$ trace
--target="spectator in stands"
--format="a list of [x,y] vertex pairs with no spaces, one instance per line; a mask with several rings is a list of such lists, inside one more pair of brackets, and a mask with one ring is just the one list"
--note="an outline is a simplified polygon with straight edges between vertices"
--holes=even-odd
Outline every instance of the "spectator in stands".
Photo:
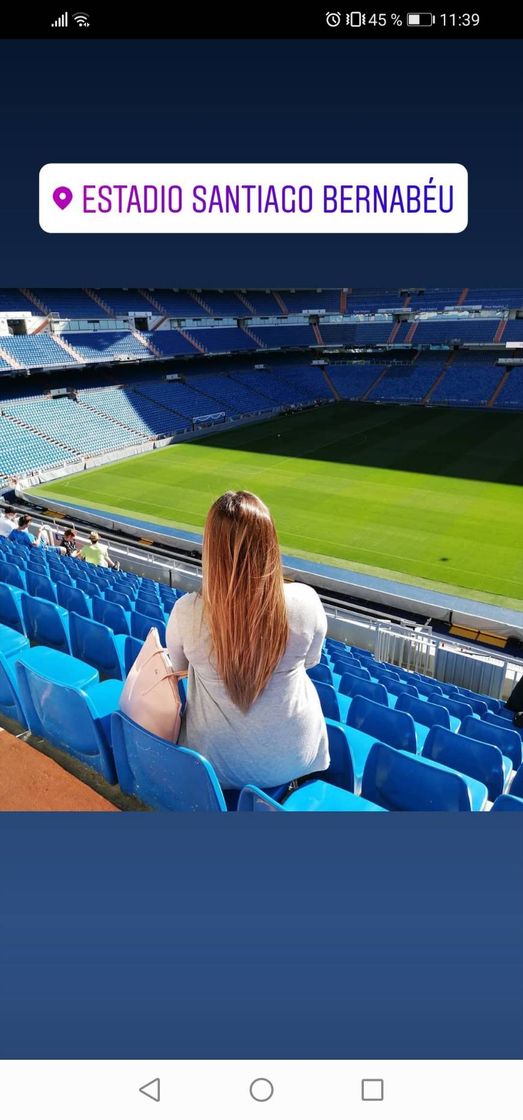
[[0,537],[8,538],[15,527],[16,523],[16,512],[14,508],[10,506],[6,506],[0,513]]
[[9,536],[10,540],[19,545],[29,548],[42,546],[44,529],[42,525],[39,526],[35,535],[28,530],[31,523],[31,519],[29,515],[21,515],[18,519],[18,527],[14,527]]
[[99,535],[96,531],[90,532],[89,542],[80,551],[78,555],[84,560],[97,566],[108,567],[119,569],[119,563],[114,561],[109,557],[107,545],[102,544],[99,539]]
[[78,545],[74,528],[67,528],[58,542],[58,547],[61,553],[68,556],[75,557],[79,554]]
[[277,533],[268,508],[258,497],[246,491],[224,493],[209,510],[204,532],[202,593],[186,594],[175,603],[167,628],[167,646],[174,669],[188,674],[187,706],[178,743],[197,750],[213,764],[223,788],[238,789],[250,782],[266,788],[290,782],[307,774],[326,769],[329,764],[327,731],[316,689],[305,670],[319,662],[326,631],[326,616],[315,590],[302,584],[284,584]]

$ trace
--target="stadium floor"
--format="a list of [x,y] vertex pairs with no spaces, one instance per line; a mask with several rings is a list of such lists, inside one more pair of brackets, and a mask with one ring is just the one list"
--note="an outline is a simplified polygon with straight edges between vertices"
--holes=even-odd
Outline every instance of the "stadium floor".
[[344,403],[215,434],[197,441],[179,444],[42,486],[31,492],[43,498],[86,503],[92,507],[194,531],[201,530],[209,504],[226,488],[252,489],[268,502],[275,517],[283,550],[289,554],[335,564],[355,570],[453,593],[473,592],[477,599],[519,609],[523,608],[523,418],[521,414]]

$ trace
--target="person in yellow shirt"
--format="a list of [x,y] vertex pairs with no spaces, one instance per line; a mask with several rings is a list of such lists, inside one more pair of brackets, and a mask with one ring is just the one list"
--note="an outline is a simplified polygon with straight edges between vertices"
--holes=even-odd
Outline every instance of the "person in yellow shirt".
[[79,557],[97,566],[108,567],[118,569],[120,565],[109,557],[107,546],[101,543],[99,539],[99,535],[96,531],[90,532],[89,542],[79,551]]

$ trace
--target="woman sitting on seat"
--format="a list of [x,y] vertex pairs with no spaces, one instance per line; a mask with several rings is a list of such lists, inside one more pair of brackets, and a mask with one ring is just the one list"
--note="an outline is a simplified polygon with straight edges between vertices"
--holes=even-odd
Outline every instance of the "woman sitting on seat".
[[174,669],[188,674],[187,708],[178,742],[203,754],[213,765],[223,789],[236,789],[252,782],[267,789],[329,767],[327,731],[317,692],[305,670],[319,662],[326,631],[326,616],[316,591],[303,584],[284,584],[278,538],[269,510],[259,498],[246,491],[224,493],[210,509],[204,531],[202,592],[186,594],[175,603],[167,628],[167,645]]

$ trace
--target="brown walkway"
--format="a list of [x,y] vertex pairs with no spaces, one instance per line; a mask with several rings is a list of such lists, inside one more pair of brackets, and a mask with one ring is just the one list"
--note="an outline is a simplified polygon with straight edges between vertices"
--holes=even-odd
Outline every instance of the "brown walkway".
[[119,811],[116,807],[49,758],[25,742],[18,740],[8,732],[0,729],[0,811]]

